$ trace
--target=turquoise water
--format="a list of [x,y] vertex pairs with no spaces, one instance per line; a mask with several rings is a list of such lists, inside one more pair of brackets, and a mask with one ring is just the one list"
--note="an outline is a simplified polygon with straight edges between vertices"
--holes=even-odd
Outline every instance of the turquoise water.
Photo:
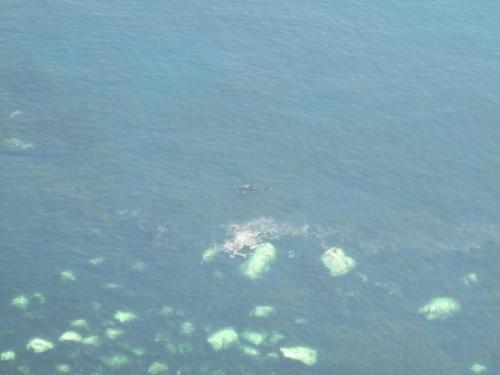
[[[500,202],[498,194],[500,163],[500,25],[500,3],[451,1],[308,2],[136,1],[17,0],[0,3],[0,318],[0,352],[16,351],[15,361],[0,361],[0,374],[53,374],[60,363],[71,365],[70,374],[144,374],[153,362],[166,363],[171,374],[294,374],[469,374],[471,364],[482,363],[492,375],[500,371]],[[271,241],[279,253],[269,272],[257,281],[247,280],[239,270],[245,259],[221,252],[211,263],[202,263],[203,250],[232,239],[231,225],[241,229],[255,221],[267,229],[260,239]],[[263,344],[259,358],[246,356],[238,345],[216,353],[205,340],[212,332],[227,327],[281,332],[285,337],[278,345]],[[342,247],[358,264],[344,276],[331,277],[319,258],[331,246]],[[458,300],[462,309],[446,319],[429,321],[417,310],[440,295]],[[84,336],[99,335],[99,347],[57,341],[75,319],[86,319],[89,327]],[[282,357],[279,347],[301,345],[317,350],[318,361],[313,367]],[[25,350],[29,340],[37,336],[54,342],[54,350],[37,354]],[[248,316],[255,305],[274,305],[277,314],[263,320]],[[112,319],[117,310],[133,311],[138,319],[124,325]],[[111,368],[105,358],[118,353],[129,359],[121,368]],[[22,294],[31,300],[25,310],[11,306],[11,300]],[[182,335],[178,327],[187,320],[196,327],[192,336]],[[123,328],[125,334],[111,341],[104,332],[111,327]],[[60,272],[71,270],[77,280],[62,282]],[[463,276],[475,272],[478,283],[463,283]],[[165,305],[175,309],[171,317],[160,314]],[[254,185],[257,191],[239,191],[244,184]],[[42,292],[45,303],[30,296]],[[103,258],[97,266],[88,261]]]

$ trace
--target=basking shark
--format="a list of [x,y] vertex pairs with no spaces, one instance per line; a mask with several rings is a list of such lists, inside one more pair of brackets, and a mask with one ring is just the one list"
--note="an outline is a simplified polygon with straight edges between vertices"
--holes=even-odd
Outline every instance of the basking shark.
[[251,192],[267,191],[271,189],[270,188],[269,186],[264,186],[260,187],[252,184],[243,184],[245,185],[241,185],[237,186],[237,190],[244,194]]

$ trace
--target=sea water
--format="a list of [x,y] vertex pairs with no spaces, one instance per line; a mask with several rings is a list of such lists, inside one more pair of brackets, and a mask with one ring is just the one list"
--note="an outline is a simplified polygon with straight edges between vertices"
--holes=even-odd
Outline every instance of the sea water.
[[[498,373],[500,369],[500,176],[500,49],[499,2],[490,1],[250,1],[143,1],[13,0],[0,3],[0,353],[7,353],[0,362],[0,374],[132,375],[149,373],[194,374],[340,374],[353,375]],[[239,271],[257,243],[267,241],[276,248],[276,256],[266,273],[254,281]],[[355,268],[334,278],[321,262],[323,253],[336,246],[355,261]],[[438,319],[429,320],[418,311],[435,298],[448,298],[460,307]],[[299,346],[314,349],[318,361],[309,365],[283,356],[279,348]],[[215,351],[206,339],[225,328],[239,335],[225,350]],[[35,337],[52,342],[53,348],[39,354],[26,348]],[[267,318],[253,315],[256,306],[272,306]],[[244,340],[242,332],[260,334],[259,346]],[[202,253],[215,248],[213,260],[204,263]]]

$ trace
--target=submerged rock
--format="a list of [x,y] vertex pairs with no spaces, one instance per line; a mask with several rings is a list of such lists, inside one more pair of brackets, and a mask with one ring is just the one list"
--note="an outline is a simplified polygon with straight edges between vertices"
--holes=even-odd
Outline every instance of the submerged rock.
[[352,270],[356,265],[356,261],[345,254],[341,248],[331,247],[322,255],[321,260],[324,265],[330,272],[330,276],[340,276],[345,274]]
[[211,262],[220,251],[217,247],[211,246],[204,251],[202,255],[202,260],[204,263],[208,263]]
[[13,298],[11,302],[11,306],[21,309],[25,310],[28,306],[30,301],[29,300],[26,296],[22,295],[21,295]]
[[244,330],[241,335],[242,339],[255,346],[259,346],[260,345],[264,342],[267,337],[267,333],[258,331],[250,330]]
[[251,357],[259,357],[260,355],[260,353],[258,349],[252,346],[248,345],[242,345],[240,348],[244,355]]
[[80,343],[82,341],[82,337],[79,333],[72,331],[68,331],[59,337],[59,341],[63,342],[64,341],[72,342],[76,343]]
[[287,358],[301,362],[308,366],[312,366],[316,364],[317,360],[317,354],[316,350],[307,347],[297,346],[295,347],[281,347],[280,350],[283,356]]
[[71,371],[71,366],[67,364],[63,363],[59,364],[57,364],[55,368],[56,368],[56,372],[64,374],[65,373],[70,373]]
[[122,311],[118,310],[114,315],[114,319],[120,322],[121,323],[127,323],[136,319],[137,319],[137,317],[134,313],[127,311]]
[[60,274],[60,278],[62,282],[73,282],[77,280],[75,275],[74,275],[72,271],[66,270],[67,271],[62,271]]
[[21,110],[16,110],[12,112],[9,115],[9,119],[14,119],[14,118],[19,116],[23,114]]
[[7,149],[14,151],[22,151],[26,150],[31,149],[34,147],[32,144],[22,140],[18,138],[9,138],[4,141],[4,145],[5,145]]
[[215,351],[219,351],[230,347],[238,343],[238,335],[236,331],[232,327],[228,327],[211,334],[207,339],[207,341]]
[[128,358],[125,354],[118,353],[113,355],[103,357],[102,360],[106,366],[110,367],[112,369],[118,369],[128,364],[129,363],[129,359]]
[[54,347],[53,343],[47,340],[39,338],[33,338],[33,339],[29,341],[26,347],[27,350],[32,351],[35,353],[42,353],[53,349]]
[[148,368],[147,372],[152,375],[155,375],[167,372],[168,370],[168,365],[164,363],[157,362],[153,362]]
[[431,300],[430,302],[423,306],[418,310],[419,314],[425,315],[427,320],[442,320],[447,318],[461,309],[459,302],[452,298],[446,297],[438,297]]
[[482,364],[478,363],[475,363],[470,367],[470,371],[476,374],[480,374],[483,373],[487,371],[487,367]]
[[106,329],[106,337],[111,340],[113,340],[121,336],[125,332],[121,329],[111,327]]
[[257,306],[248,314],[251,316],[259,318],[266,318],[270,316],[271,315],[275,314],[275,308],[271,306],[261,305],[262,306]]
[[269,344],[272,345],[276,345],[277,343],[285,338],[285,335],[284,335],[277,331],[272,331],[272,332],[268,340]]
[[183,335],[189,336],[193,334],[195,330],[193,323],[192,323],[188,321],[182,323],[180,329],[180,333]]
[[101,344],[101,340],[100,340],[99,336],[95,335],[92,336],[84,337],[81,342],[83,345],[87,345],[98,346]]
[[87,321],[84,319],[78,319],[71,322],[70,325],[73,328],[83,329],[85,330],[89,328]]
[[45,298],[43,294],[38,292],[37,292],[33,294],[31,298],[32,299],[40,303],[45,303]]
[[242,264],[241,269],[243,275],[253,280],[260,278],[265,273],[269,271],[271,263],[273,262],[276,256],[276,249],[270,242],[265,242],[260,244],[255,247],[254,252],[247,261]]
[[476,274],[474,273],[469,273],[462,278],[462,282],[467,286],[470,286],[478,283],[478,278]]
[[0,361],[11,361],[15,360],[16,355],[14,351],[6,351],[1,353],[0,354]]

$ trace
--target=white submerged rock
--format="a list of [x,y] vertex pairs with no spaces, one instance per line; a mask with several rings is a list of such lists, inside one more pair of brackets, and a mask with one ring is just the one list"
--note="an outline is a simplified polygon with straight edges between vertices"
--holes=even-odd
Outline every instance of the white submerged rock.
[[255,358],[260,356],[260,353],[258,349],[252,346],[248,345],[241,345],[240,348],[241,351],[247,356]]
[[84,345],[98,346],[101,345],[101,341],[99,337],[100,336],[94,335],[92,336],[88,336],[83,338],[81,342]]
[[67,271],[62,271],[60,274],[60,280],[65,283],[69,282],[73,282],[77,280],[76,276],[74,275],[72,271],[66,270]]
[[462,278],[462,282],[467,286],[471,286],[476,284],[478,283],[478,279],[477,274],[473,273],[469,273]]
[[251,316],[259,318],[266,318],[274,314],[275,314],[275,308],[272,306],[261,305],[259,306],[255,306],[249,314]]
[[59,337],[59,341],[63,342],[65,341],[70,342],[79,343],[82,341],[82,337],[79,333],[72,331],[68,331]]
[[12,112],[9,115],[9,119],[14,119],[14,118],[22,115],[23,114],[21,110],[16,110]]
[[244,276],[253,280],[261,278],[263,274],[269,271],[271,263],[273,262],[276,256],[276,249],[272,244],[268,242],[264,242],[256,246],[253,253],[248,260],[243,263],[241,267],[241,271]]
[[70,321],[70,325],[72,328],[76,328],[86,330],[89,328],[88,323],[85,319],[78,319],[71,322]]
[[208,337],[207,341],[215,351],[218,351],[226,349],[238,343],[238,333],[231,327],[227,327],[223,329],[215,332]]
[[26,296],[22,295],[21,295],[13,298],[10,304],[11,304],[11,306],[24,310],[28,307],[30,301],[29,300]]
[[155,375],[165,373],[168,371],[168,365],[164,363],[158,362],[153,362],[148,368],[147,372],[152,375]]
[[110,367],[112,369],[118,369],[123,367],[129,364],[129,359],[125,354],[119,353],[103,357],[102,360],[106,366]]
[[335,247],[331,247],[322,255],[321,260],[323,264],[330,272],[330,276],[340,276],[345,274],[352,270],[356,265],[356,261],[352,258],[346,255],[344,251],[340,248]]
[[137,317],[134,313],[127,311],[120,311],[120,310],[116,312],[113,318],[121,323],[127,323],[137,319]]
[[35,353],[42,353],[53,349],[54,347],[53,343],[47,340],[39,338],[33,338],[33,339],[29,341],[26,347],[27,350],[32,351]]
[[189,336],[191,335],[195,332],[195,328],[192,322],[187,321],[182,323],[180,328],[180,332],[182,335]]
[[63,374],[70,373],[71,371],[71,366],[69,365],[64,363],[60,363],[55,366],[56,372]]
[[43,294],[39,292],[35,292],[31,297],[31,299],[35,300],[35,301],[43,304],[44,302],[45,304],[45,298]]
[[15,150],[22,151],[30,149],[32,149],[34,146],[31,144],[18,138],[9,138],[4,141],[5,146],[9,149],[14,151]]
[[461,307],[458,301],[452,298],[446,297],[438,297],[433,299],[419,309],[418,312],[426,317],[427,320],[441,320],[445,319],[461,310]]
[[262,344],[266,339],[267,338],[267,334],[266,332],[251,330],[246,330],[241,333],[241,338],[254,346],[258,346]]
[[482,364],[478,363],[475,363],[470,367],[470,371],[475,374],[479,374],[483,373],[487,371],[487,367]]
[[113,340],[123,335],[124,333],[125,332],[121,329],[112,327],[110,327],[106,329],[106,337],[111,340]]
[[16,355],[14,351],[9,351],[11,350],[0,353],[0,361],[11,361],[15,360]]
[[208,263],[211,262],[220,251],[214,246],[208,248],[203,252],[202,256],[202,260],[204,263]]
[[302,362],[303,363],[308,366],[312,366],[316,364],[317,360],[317,353],[314,349],[307,347],[299,346],[294,347],[281,347],[280,350],[283,356],[286,358]]

